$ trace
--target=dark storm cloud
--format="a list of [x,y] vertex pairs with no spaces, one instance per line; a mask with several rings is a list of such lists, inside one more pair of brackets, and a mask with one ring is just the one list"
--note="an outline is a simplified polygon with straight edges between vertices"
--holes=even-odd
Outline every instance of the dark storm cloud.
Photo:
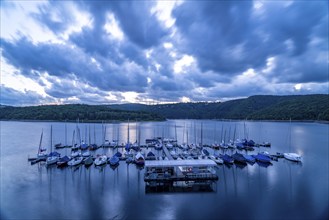
[[[202,71],[212,70],[220,74],[225,74],[236,75],[250,68],[258,69],[265,66],[267,58],[284,54],[288,60],[296,60],[310,49],[310,41],[315,37],[322,37],[326,36],[328,25],[328,7],[327,3],[323,1],[311,2],[294,2],[289,5],[285,2],[265,2],[258,12],[253,7],[253,2],[249,1],[220,1],[216,2],[210,1],[196,1],[191,2],[187,1],[182,4],[173,11],[173,15],[176,19],[176,24],[183,39],[181,49],[187,53],[195,56]],[[307,72],[301,72],[293,77],[295,81],[299,79],[303,81],[307,78],[312,81],[312,75]],[[296,67],[305,63],[309,63],[311,61],[303,59],[296,63]],[[291,68],[287,74],[294,75],[297,69]],[[293,48],[287,48],[287,40],[292,43]],[[328,50],[328,46],[324,46],[324,50]],[[320,36],[315,36],[318,32]],[[275,74],[281,74],[280,71]]]
[[[81,33],[73,33],[70,37],[70,41],[82,48],[88,53],[93,54],[98,54],[102,56],[110,58],[114,61],[119,64],[123,61],[123,56],[142,65],[147,65],[142,55],[143,50],[155,46],[160,43],[162,38],[168,34],[167,30],[160,24],[154,14],[151,13],[151,8],[154,6],[154,2],[132,1],[83,1],[77,3],[81,9],[90,13],[92,18],[92,27],[84,27]],[[48,5],[39,8],[39,13],[33,15],[41,23],[46,26],[55,33],[65,30],[74,20],[69,12],[65,8],[66,5],[52,2]],[[124,34],[127,40],[121,43],[116,42],[110,39],[104,28],[107,21],[107,17],[109,13],[113,14]],[[58,7],[59,14],[62,15],[62,19],[59,21],[52,19],[46,12],[46,8],[50,9],[53,6]]]
[[154,14],[151,14],[150,8],[154,6],[154,2],[150,1],[121,1],[117,2],[110,3],[110,7],[118,20],[122,29],[131,41],[143,48],[149,48],[153,46],[157,45],[161,42],[161,38],[168,34],[168,33],[160,24]]
[[94,27],[94,29],[88,27],[84,27],[82,31],[82,32],[77,33],[73,33],[70,37],[70,41],[80,48],[81,48],[87,53],[91,55],[98,55],[104,57],[109,57],[115,62],[119,64],[123,62],[123,60],[119,55],[120,51],[116,49],[119,45],[115,42],[108,39],[107,36],[102,28],[99,30],[98,28]]
[[6,85],[1,85],[1,93],[0,104],[5,105],[11,105],[15,106],[20,105],[18,106],[31,105],[35,105],[54,101],[55,100],[50,97],[46,97],[46,98],[37,93],[33,91],[27,91],[23,92],[4,86]]
[[46,72],[51,75],[64,78],[72,75],[76,77],[77,80],[103,90],[126,91],[133,91],[142,92],[147,84],[147,82],[143,68],[132,62],[126,62],[120,65],[118,65],[101,57],[95,62],[92,61],[91,57],[82,52],[79,48],[73,48],[68,45],[45,43],[34,44],[25,38],[23,38],[15,42],[9,42],[3,39],[1,39],[3,51],[3,56],[7,59],[9,63],[13,65],[28,77],[39,77],[41,72]]
[[197,58],[199,66],[202,71],[212,70],[216,72],[221,72],[226,73],[237,72],[245,68],[248,61],[244,60],[239,63],[237,62],[243,54],[239,54],[235,59],[231,53],[239,44],[243,44],[250,34],[249,29],[249,23],[252,6],[252,2],[247,1],[245,2],[223,1],[219,2],[207,1],[194,1],[192,2],[185,2],[173,11],[173,15],[176,19],[176,25],[182,35],[182,50],[189,54],[191,54]]
[[14,42],[10,42],[1,38],[1,44],[3,51],[3,55],[11,64],[24,73],[37,74],[37,72],[30,70],[43,71],[47,71],[55,75],[59,76],[63,76],[71,72],[69,64],[73,57],[79,60],[80,55],[74,52],[76,51],[70,50],[66,45],[58,45],[54,44],[41,43],[37,45],[34,44],[26,38],[22,38]]
[[105,25],[106,21],[106,17],[109,13],[113,13],[120,26],[126,37],[132,42],[138,46],[143,49],[149,48],[157,45],[160,43],[162,38],[168,34],[166,30],[158,21],[154,14],[151,13],[151,9],[155,2],[149,1],[84,1],[80,2],[80,6],[88,11],[92,14],[93,18],[93,23],[94,29],[98,34],[103,31],[100,29]]

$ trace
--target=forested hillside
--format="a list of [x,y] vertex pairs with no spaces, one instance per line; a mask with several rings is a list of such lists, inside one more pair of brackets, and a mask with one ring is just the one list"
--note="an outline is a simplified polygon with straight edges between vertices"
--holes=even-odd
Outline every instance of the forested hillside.
[[162,104],[156,105],[129,104],[115,105],[110,105],[110,108],[128,110],[140,110],[159,114],[169,119],[244,119],[267,120],[289,120],[290,118],[293,120],[324,120],[329,121],[329,95],[309,95],[287,96],[278,96],[261,95],[257,96],[252,96],[248,98],[223,102],[207,103],[208,102],[192,103]]
[[147,121],[156,120],[164,120],[165,118],[156,114],[138,111],[126,111],[122,110],[112,109],[106,106],[98,105],[89,105],[73,104],[71,105],[46,105],[40,106],[18,107],[2,107],[0,111],[0,119],[5,120],[47,120],[66,121],[64,120],[74,121],[78,119],[85,121],[92,121],[115,120],[139,120]]
[[1,106],[0,113],[0,119],[5,120],[57,120],[61,121],[68,120],[72,121],[78,119],[86,121],[119,120],[145,120],[184,119],[234,119],[269,120],[304,120],[320,120],[329,121],[329,95],[310,95],[288,96],[252,96],[248,98],[222,102],[211,102],[164,104],[153,105],[135,104],[97,105],[71,104],[72,105],[49,105],[41,106],[19,107]]

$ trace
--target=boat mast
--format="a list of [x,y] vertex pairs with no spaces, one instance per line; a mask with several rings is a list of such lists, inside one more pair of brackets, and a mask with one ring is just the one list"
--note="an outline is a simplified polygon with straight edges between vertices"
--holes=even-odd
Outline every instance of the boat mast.
[[233,145],[235,143],[236,129],[236,123],[235,126],[233,138]]
[[229,128],[228,141],[229,143],[230,141],[231,129],[231,125]]
[[246,126],[244,121],[244,137],[246,140]]
[[291,152],[291,119],[290,117],[289,130],[290,130],[289,135],[289,152]]
[[87,143],[87,125],[85,125],[85,135],[84,142]]
[[95,127],[95,123],[94,125],[94,144],[96,144],[96,136]]
[[130,137],[129,130],[130,130],[129,127],[129,117],[128,120],[128,125],[127,130],[128,128],[127,135],[128,133],[127,138],[127,142],[129,145],[130,141],[130,139],[129,135]]
[[201,121],[201,147],[203,147],[203,124]]
[[223,143],[223,124],[222,124],[221,137],[221,143]]
[[138,131],[139,126],[137,124],[137,119],[135,119],[135,136],[136,140],[135,143],[138,143],[138,141],[139,129]]
[[187,142],[187,146],[188,144],[188,140],[189,142],[188,137],[188,127],[186,130]]
[[182,143],[184,143],[185,139],[185,123],[184,121],[183,134],[183,138]]
[[226,143],[226,130],[225,128],[224,137],[224,146]]
[[214,126],[214,132],[213,139],[214,145],[216,142],[216,131],[217,127],[216,124],[217,124],[215,121]]
[[72,147],[75,147],[75,130],[73,130],[72,143]]
[[42,152],[41,151],[41,147],[43,136],[43,130],[42,128],[42,133],[41,134],[39,146],[38,153]]
[[140,148],[140,141],[141,135],[140,124],[138,124],[138,145]]
[[176,122],[175,124],[175,139],[177,145],[177,131]]
[[119,146],[119,133],[120,129],[119,128],[119,124],[117,124],[117,146]]
[[105,145],[106,135],[107,126],[105,124],[104,131],[103,139],[104,137],[103,142],[103,147]]
[[65,120],[65,146],[67,146],[67,125]]
[[196,128],[196,124],[194,121],[194,143],[197,144],[197,136],[196,138],[197,135]]
[[91,143],[91,137],[90,130],[90,126],[89,124],[88,129],[89,133],[88,131],[89,135],[89,139],[88,144],[90,147]]
[[51,151],[52,153],[52,124],[51,126],[51,132],[50,130],[51,135],[50,140]]

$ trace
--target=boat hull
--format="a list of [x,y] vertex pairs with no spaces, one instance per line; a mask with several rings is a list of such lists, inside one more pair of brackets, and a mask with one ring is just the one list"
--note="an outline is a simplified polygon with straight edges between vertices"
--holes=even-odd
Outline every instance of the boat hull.
[[301,162],[301,156],[297,154],[293,153],[285,153],[283,154],[284,158],[286,158],[288,160],[296,162]]

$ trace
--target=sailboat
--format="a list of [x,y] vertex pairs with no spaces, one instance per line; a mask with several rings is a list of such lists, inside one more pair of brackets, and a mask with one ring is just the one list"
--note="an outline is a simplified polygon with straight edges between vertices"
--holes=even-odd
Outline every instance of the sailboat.
[[43,129],[41,133],[40,139],[37,155],[36,157],[32,158],[28,158],[28,161],[31,161],[31,165],[32,165],[41,161],[46,161],[46,160],[48,156],[46,153],[46,149],[45,149],[41,147],[42,143],[43,135]]
[[51,141],[50,146],[51,146],[50,155],[49,153],[48,157],[46,161],[46,164],[49,165],[57,163],[58,160],[60,156],[60,154],[56,152],[52,152],[52,124],[51,127],[51,134],[50,143]]
[[103,165],[107,163],[107,156],[105,155],[97,155],[96,159],[94,161],[95,166],[98,166]]
[[[285,153],[283,154],[285,159],[296,162],[301,162],[302,160],[302,159],[301,155],[300,155],[296,153]],[[289,151],[291,151],[291,117],[290,119],[290,128],[289,143]]]
[[88,156],[90,157],[84,158],[83,162],[85,165],[87,167],[93,164],[94,162],[93,157],[92,156]]
[[143,155],[139,152],[138,152],[135,157],[135,162],[138,166],[139,165],[143,166],[145,164],[145,160]]
[[113,155],[109,160],[109,162],[111,166],[115,166],[119,165],[119,158],[115,155]]
[[41,134],[39,146],[37,156],[38,159],[43,159],[44,157],[44,160],[47,156],[46,151],[47,150],[41,147],[42,143],[43,135],[43,129]]
[[71,159],[67,156],[66,155],[63,157],[59,158],[58,162],[57,160],[57,165],[58,167],[62,167],[66,166]]
[[68,162],[69,167],[70,166],[74,166],[78,165],[82,163],[84,158],[80,156],[73,158],[69,161]]

